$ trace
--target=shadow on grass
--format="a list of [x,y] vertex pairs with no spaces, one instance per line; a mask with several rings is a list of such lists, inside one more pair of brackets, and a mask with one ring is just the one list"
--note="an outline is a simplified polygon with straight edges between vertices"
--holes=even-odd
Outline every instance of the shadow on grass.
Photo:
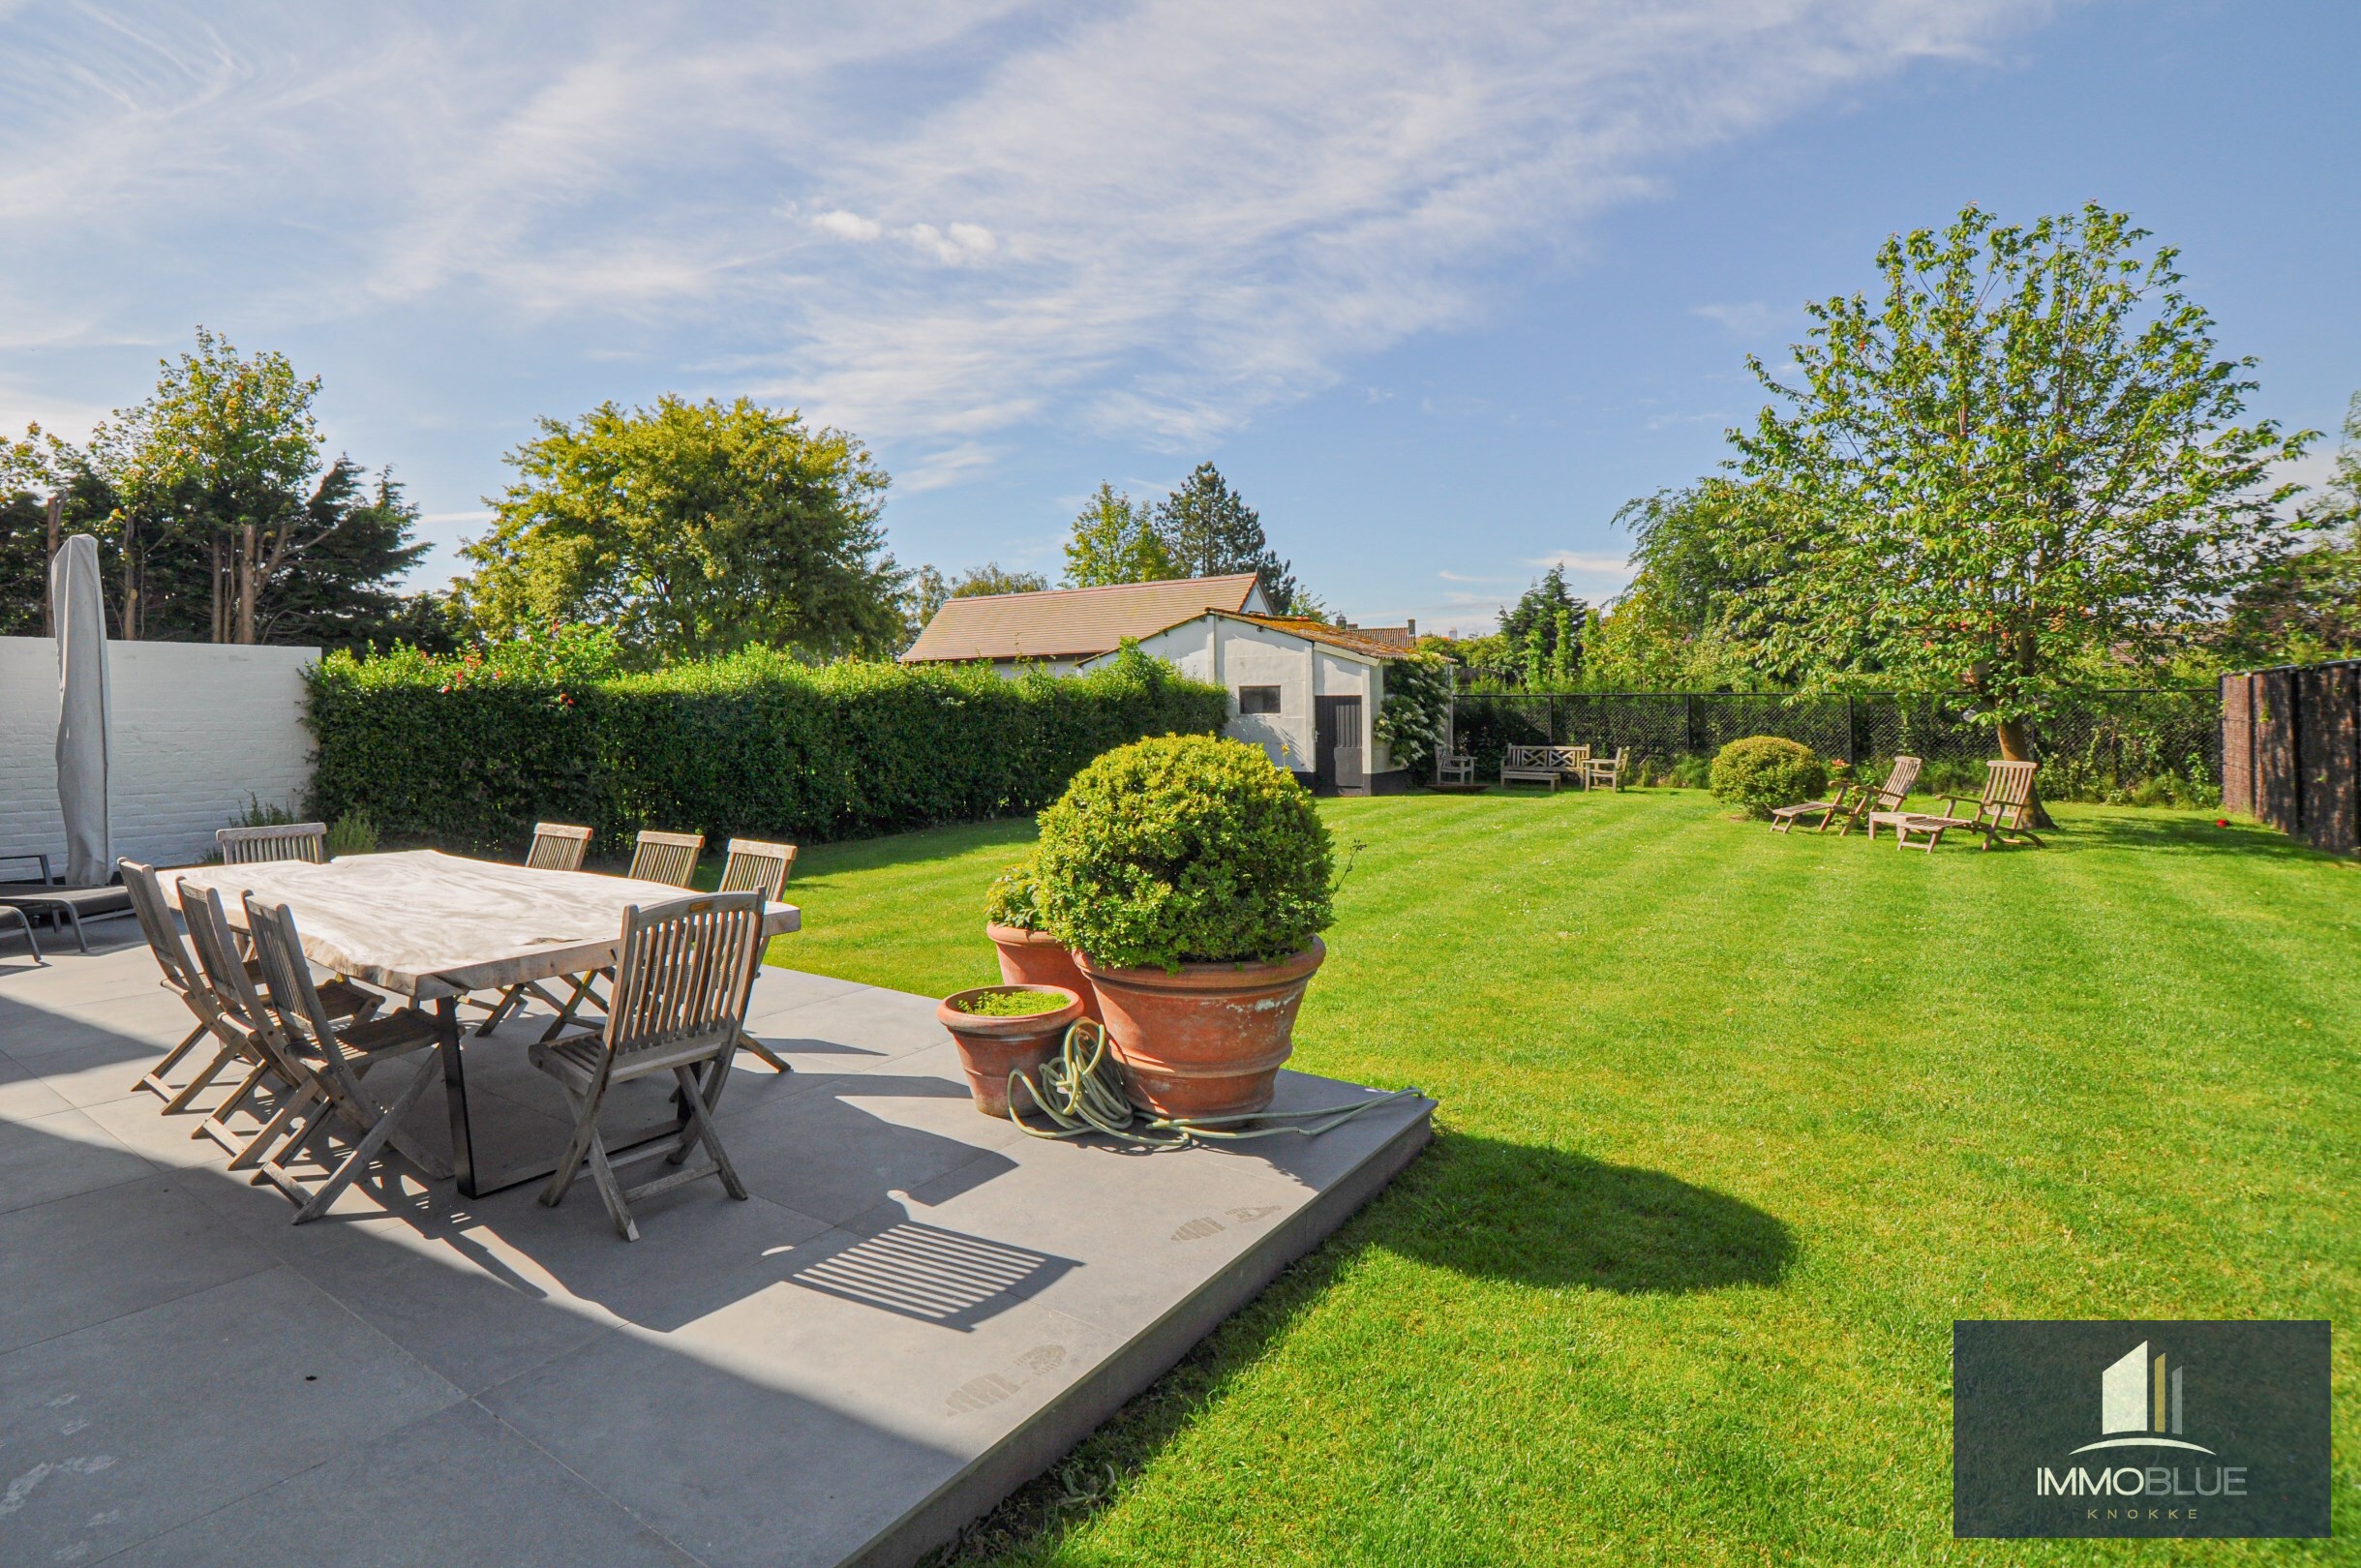
[[1381,1194],[1324,1245],[1295,1264],[1065,1458],[923,1561],[931,1568],[991,1562],[1011,1565],[1060,1561],[1060,1541],[1121,1499],[1125,1487],[1286,1338],[1291,1327],[1374,1249],[1466,1276],[1552,1289],[1584,1287],[1628,1294],[1675,1294],[1780,1283],[1796,1255],[1794,1232],[1776,1217],[1738,1199],[1654,1170],[1612,1164],[1566,1152],[1447,1131]]
[[1747,1203],[1658,1171],[1606,1163],[1578,1155],[1463,1133],[1439,1137],[1433,1155],[1406,1178],[1373,1240],[1403,1256],[1453,1272],[1547,1288],[1587,1287],[1624,1293],[1678,1293],[1780,1282],[1795,1255],[1794,1236],[1784,1221]]
[[2251,823],[2235,822],[2227,828],[2218,827],[2213,818],[2176,814],[2082,816],[2070,804],[2063,808],[2069,813],[2053,839],[2046,829],[2043,835],[2061,848],[2088,850],[2128,850],[2145,853],[2255,856],[2281,859],[2309,859],[2335,864],[2345,859],[2316,850],[2304,841]]

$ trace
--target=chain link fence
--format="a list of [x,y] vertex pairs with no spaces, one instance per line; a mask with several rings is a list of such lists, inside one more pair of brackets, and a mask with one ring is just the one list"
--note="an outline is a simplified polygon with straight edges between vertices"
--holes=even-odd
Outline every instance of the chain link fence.
[[[1451,700],[1456,747],[1474,758],[1479,778],[1495,774],[1509,744],[1589,744],[1598,753],[1627,748],[1642,778],[1685,772],[1694,783],[1702,765],[1732,740],[1764,734],[1795,739],[1824,757],[1846,759],[1864,769],[1881,769],[1896,752],[1922,757],[1930,784],[1981,786],[1983,762],[1999,754],[1991,722],[1969,719],[1958,702],[1905,693],[1802,696],[1770,693],[1459,694]],[[2050,799],[2212,804],[2218,798],[2221,773],[2221,699],[2217,689],[2105,690],[2065,699],[2029,730],[2033,755],[2043,764],[2042,790]]]

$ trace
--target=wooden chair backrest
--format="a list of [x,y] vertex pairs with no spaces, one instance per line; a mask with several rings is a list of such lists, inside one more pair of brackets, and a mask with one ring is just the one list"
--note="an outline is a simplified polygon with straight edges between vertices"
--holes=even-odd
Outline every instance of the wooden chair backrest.
[[799,849],[793,845],[732,838],[727,845],[727,859],[717,890],[723,892],[753,890],[762,892],[767,900],[779,901]]
[[1979,810],[1998,826],[2013,829],[2021,827],[2029,809],[2038,764],[2030,761],[1992,761],[1987,763],[1988,774]]
[[1589,756],[1589,746],[1542,745],[1512,745],[1506,748],[1503,765],[1512,769],[1552,769],[1566,771],[1576,769]]
[[216,830],[217,845],[227,865],[280,860],[297,860],[324,864],[326,825],[318,822],[248,828],[225,828]]
[[287,905],[265,906],[249,893],[243,900],[256,954],[275,1010],[288,1039],[294,1041],[309,1034],[324,1055],[341,1053],[340,1039],[314,983],[290,909]]
[[765,899],[760,891],[744,890],[705,895],[625,910],[611,1007],[604,1035],[611,1073],[635,1055],[659,1049],[676,1058],[681,1049],[710,1045],[712,1055],[736,1048],[761,950]]
[[1922,759],[1905,754],[1896,754],[1885,784],[1877,791],[1876,809],[1888,811],[1898,809],[1914,788],[1922,765]]
[[185,995],[203,986],[204,980],[179,928],[172,918],[152,866],[123,859],[116,863],[145,939],[165,975],[166,984]]
[[688,834],[644,829],[638,835],[633,859],[627,875],[630,879],[661,883],[684,889],[690,885],[704,841],[703,834]]
[[181,910],[210,993],[223,1013],[239,1026],[254,1033],[271,1033],[273,1025],[244,962],[239,958],[218,891],[210,887],[197,888],[184,879],[178,888]]
[[592,831],[591,828],[537,822],[526,862],[528,868],[565,871],[575,871],[581,868]]

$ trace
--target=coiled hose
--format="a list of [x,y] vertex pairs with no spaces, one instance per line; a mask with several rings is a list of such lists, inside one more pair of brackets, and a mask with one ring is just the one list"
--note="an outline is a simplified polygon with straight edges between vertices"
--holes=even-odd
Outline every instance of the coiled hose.
[[[1105,1026],[1084,1017],[1068,1030],[1057,1056],[1042,1065],[1038,1077],[1016,1069],[1009,1076],[1009,1118],[1029,1136],[1054,1140],[1075,1138],[1096,1131],[1138,1145],[1174,1149],[1194,1142],[1235,1141],[1285,1134],[1317,1135],[1370,1110],[1422,1095],[1414,1086],[1343,1105],[1289,1112],[1263,1111],[1204,1118],[1160,1118],[1133,1106],[1109,1051]],[[1053,1131],[1031,1126],[1018,1113],[1017,1091],[1020,1085],[1036,1108],[1053,1124]]]

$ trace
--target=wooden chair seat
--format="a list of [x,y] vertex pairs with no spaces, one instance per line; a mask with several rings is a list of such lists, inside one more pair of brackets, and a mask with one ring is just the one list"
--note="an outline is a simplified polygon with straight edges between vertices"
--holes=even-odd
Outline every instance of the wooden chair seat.
[[1825,832],[1831,824],[1838,825],[1840,837],[1849,833],[1851,828],[1872,810],[1887,821],[1897,815],[1908,815],[1900,810],[1916,783],[1922,766],[1922,759],[1906,754],[1896,754],[1885,783],[1872,792],[1865,784],[1856,783],[1839,789],[1832,799],[1812,801],[1774,809],[1771,814],[1772,831],[1789,832],[1796,822],[1816,812],[1822,816],[1814,831]]

